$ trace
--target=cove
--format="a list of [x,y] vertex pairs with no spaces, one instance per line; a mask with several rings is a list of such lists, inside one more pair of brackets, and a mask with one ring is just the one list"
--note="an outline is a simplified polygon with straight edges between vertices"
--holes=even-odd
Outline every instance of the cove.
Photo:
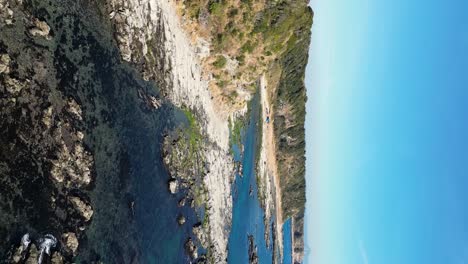
[[254,243],[257,249],[259,263],[273,263],[273,239],[270,235],[268,247],[265,238],[265,228],[270,228],[270,234],[272,230],[273,223],[270,223],[268,227],[265,227],[264,220],[265,213],[259,202],[255,169],[256,167],[257,151],[259,146],[261,126],[259,95],[257,94],[252,100],[250,104],[250,109],[247,122],[242,132],[243,153],[234,150],[236,162],[241,162],[243,167],[243,175],[236,174],[232,188],[233,206],[233,213],[232,224],[228,246],[228,263],[249,263],[249,235],[253,237]]

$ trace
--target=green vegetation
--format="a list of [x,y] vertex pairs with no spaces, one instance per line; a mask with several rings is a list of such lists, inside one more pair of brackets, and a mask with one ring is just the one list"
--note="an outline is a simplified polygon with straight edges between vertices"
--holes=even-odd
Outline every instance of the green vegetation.
[[187,118],[189,125],[187,130],[186,131],[189,137],[189,141],[190,157],[194,157],[193,156],[197,150],[198,152],[199,144],[202,139],[201,133],[200,132],[200,128],[193,113],[187,108],[186,107],[182,109]]
[[[310,41],[310,29],[312,22],[312,12],[304,7],[297,7],[295,10],[292,6],[285,9],[290,11],[289,16],[275,18],[284,22],[271,31],[265,32],[266,38],[274,42],[278,40],[279,34],[283,34],[287,30],[294,33],[290,36],[283,52],[275,64],[280,71],[280,76],[277,87],[274,109],[275,109],[274,124],[275,135],[277,142],[278,153],[277,151],[278,169],[281,176],[280,183],[282,190],[283,214],[285,219],[294,216],[302,215],[304,211],[305,201],[305,132],[304,128],[306,93],[304,82],[305,72],[308,56],[307,57]],[[290,21],[294,18],[296,23]]]
[[221,56],[218,56],[216,60],[213,64],[213,66],[219,69],[224,68],[225,64],[226,66],[227,60],[224,56],[219,55]]
[[237,118],[232,121],[229,119],[230,139],[230,144],[233,145],[241,145],[242,135],[242,131],[244,128],[244,122],[245,122],[243,118]]
[[213,2],[209,3],[209,7],[208,9],[210,13],[211,14],[219,17],[223,15],[226,7],[225,1],[221,1],[219,2]]
[[242,53],[252,53],[255,47],[254,46],[250,40],[248,40],[241,48]]
[[299,37],[300,39],[304,33],[304,30],[310,30],[311,14],[310,8],[302,1],[280,1],[279,3],[271,5],[261,13],[261,19],[258,19],[253,32],[262,33],[265,44],[265,51],[269,51],[278,54],[290,51]]

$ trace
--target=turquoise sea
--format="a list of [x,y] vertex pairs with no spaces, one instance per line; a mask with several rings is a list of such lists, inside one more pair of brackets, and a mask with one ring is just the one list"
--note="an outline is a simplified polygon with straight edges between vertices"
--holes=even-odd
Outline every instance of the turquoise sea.
[[[256,175],[256,167],[257,151],[260,143],[261,133],[261,123],[259,99],[257,95],[251,102],[248,119],[242,133],[243,153],[239,152],[238,146],[234,148],[235,157],[236,161],[242,162],[243,172],[242,176],[237,174],[232,188],[233,200],[233,212],[232,227],[229,239],[228,251],[228,263],[248,263],[249,259],[249,243],[248,236],[252,235],[254,239],[254,243],[257,248],[258,259],[259,263],[273,263],[274,254],[279,257],[278,252],[274,253],[273,232],[275,223],[272,219],[266,227],[264,221],[264,211],[259,201],[258,195]],[[284,242],[284,263],[292,263],[287,259],[291,259],[291,239],[285,239]],[[291,232],[290,220],[284,224],[284,233],[286,234]],[[265,240],[265,229],[270,229],[270,236],[268,239],[268,246]]]

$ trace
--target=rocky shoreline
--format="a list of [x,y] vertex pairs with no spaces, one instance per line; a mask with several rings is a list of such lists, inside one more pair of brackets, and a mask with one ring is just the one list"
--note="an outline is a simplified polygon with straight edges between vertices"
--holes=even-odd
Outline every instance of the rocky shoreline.
[[227,244],[232,214],[231,184],[234,176],[234,168],[233,159],[229,152],[229,136],[228,117],[220,115],[217,111],[208,88],[208,80],[204,79],[199,59],[202,54],[201,50],[191,44],[179,21],[173,1],[159,0],[129,1],[111,0],[107,2],[107,11],[109,18],[115,29],[115,36],[121,52],[122,59],[130,62],[142,72],[147,79],[156,81],[165,92],[169,100],[177,106],[187,109],[195,114],[200,126],[200,133],[204,139],[200,144],[200,153],[204,158],[204,165],[206,169],[203,176],[203,184],[206,189],[206,206],[207,212],[209,249],[211,257],[210,261],[214,263],[225,263],[227,258]]

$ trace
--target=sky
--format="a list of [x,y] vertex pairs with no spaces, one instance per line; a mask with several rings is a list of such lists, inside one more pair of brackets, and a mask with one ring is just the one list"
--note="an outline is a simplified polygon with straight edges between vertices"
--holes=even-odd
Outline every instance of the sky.
[[468,264],[468,1],[458,0],[437,1],[431,0],[310,0],[315,14],[306,80],[308,98],[306,122],[306,175],[307,179],[306,238],[307,253],[305,264]]

